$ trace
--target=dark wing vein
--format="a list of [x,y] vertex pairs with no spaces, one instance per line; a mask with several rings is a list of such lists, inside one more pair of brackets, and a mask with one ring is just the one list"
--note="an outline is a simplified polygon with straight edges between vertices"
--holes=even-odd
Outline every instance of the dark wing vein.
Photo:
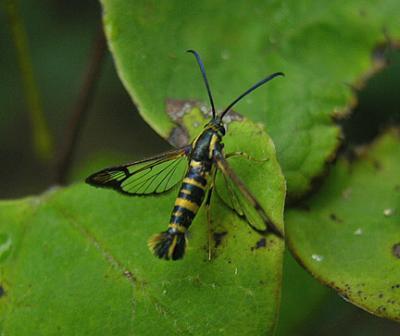
[[177,183],[181,181],[187,168],[187,162],[186,158],[190,153],[191,149],[190,145],[182,148],[164,153],[148,159],[113,167],[107,168],[95,173],[87,178],[86,182],[94,186],[112,188],[122,193],[129,195],[143,195],[158,194],[166,192],[173,188]]

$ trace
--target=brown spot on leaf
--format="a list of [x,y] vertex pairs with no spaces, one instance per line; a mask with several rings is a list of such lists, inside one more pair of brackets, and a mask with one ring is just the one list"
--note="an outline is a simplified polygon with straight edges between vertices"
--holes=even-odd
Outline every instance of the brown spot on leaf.
[[336,214],[332,213],[331,213],[329,217],[330,217],[330,219],[336,222],[341,223],[343,222],[342,219],[338,218]]
[[392,253],[395,257],[400,259],[400,243],[397,243],[393,245],[392,248]]
[[372,160],[374,161],[372,162],[374,167],[376,171],[381,171],[383,167],[382,168],[382,164],[378,161],[376,160]]
[[400,259],[400,243],[395,243],[397,244],[394,244],[392,248],[392,252],[394,256]]
[[377,309],[378,312],[382,313],[386,311],[386,307],[384,306],[379,306]]
[[189,135],[187,131],[184,127],[177,125],[179,126],[174,127],[168,137],[168,142],[174,146],[177,147],[181,147],[188,144],[190,140]]
[[213,234],[213,238],[215,242],[215,248],[219,246],[222,242],[223,239],[225,235],[227,235],[228,232],[226,231],[222,231],[224,232],[214,232]]
[[0,285],[0,298],[4,296],[5,295],[5,291],[3,287]]
[[[185,100],[171,99],[167,98],[166,101],[166,111],[167,113],[175,123],[177,125],[171,132],[167,140],[173,145],[177,147],[181,147],[188,144],[190,140],[188,132],[183,123],[183,116],[189,113],[195,108],[199,109],[206,119],[211,119],[212,115],[211,109],[208,105],[196,100]],[[232,110],[224,117],[224,122],[225,126],[231,122],[239,120],[243,120],[243,117],[238,113]],[[216,113],[220,113],[223,111],[217,110]]]

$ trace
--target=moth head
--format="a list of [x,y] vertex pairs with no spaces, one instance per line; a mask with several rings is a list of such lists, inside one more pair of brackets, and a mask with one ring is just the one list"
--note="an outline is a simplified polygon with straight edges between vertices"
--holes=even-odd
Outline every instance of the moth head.
[[204,128],[207,129],[211,129],[219,134],[221,137],[225,135],[226,131],[224,125],[222,121],[223,120],[218,117],[217,118],[213,118],[206,124]]

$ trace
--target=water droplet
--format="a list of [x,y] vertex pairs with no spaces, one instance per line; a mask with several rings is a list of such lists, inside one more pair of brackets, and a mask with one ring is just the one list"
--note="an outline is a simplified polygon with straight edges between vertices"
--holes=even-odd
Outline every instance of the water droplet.
[[228,60],[230,58],[230,54],[229,51],[225,50],[224,49],[221,53],[221,58],[224,60]]
[[5,260],[11,252],[12,242],[11,238],[6,234],[2,233],[1,235],[0,233],[0,262]]
[[319,262],[321,262],[324,258],[322,255],[312,254],[311,258],[316,261]]
[[354,235],[362,235],[363,233],[363,232],[362,228],[358,228],[354,231]]
[[343,198],[345,199],[349,199],[352,193],[352,189],[350,188],[346,188],[348,189],[343,190],[342,195]]
[[394,213],[394,209],[392,208],[387,208],[383,210],[383,213],[385,217],[389,217],[393,215]]

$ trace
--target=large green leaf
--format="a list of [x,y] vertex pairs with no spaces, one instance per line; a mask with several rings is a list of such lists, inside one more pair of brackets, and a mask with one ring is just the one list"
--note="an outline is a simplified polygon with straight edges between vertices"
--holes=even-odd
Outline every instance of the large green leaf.
[[288,242],[292,251],[305,267],[318,279],[335,289],[347,300],[377,315],[400,321],[400,184],[399,180],[400,162],[400,139],[398,131],[391,131],[377,141],[354,162],[349,162],[344,159],[339,161],[319,192],[300,208],[289,210],[286,216]]
[[400,35],[398,17],[400,2],[396,0],[374,1],[264,1],[250,4],[246,1],[204,1],[196,2],[174,1],[127,1],[103,0],[105,31],[121,78],[146,121],[165,138],[169,137],[175,125],[166,114],[166,99],[200,99],[207,102],[205,89],[192,56],[185,56],[183,51],[190,48],[198,50],[204,59],[217,107],[223,108],[254,82],[274,71],[286,72],[287,78],[276,80],[244,100],[236,109],[253,120],[265,124],[277,147],[278,157],[288,182],[290,196],[295,197],[310,189],[312,178],[322,173],[326,162],[332,159],[339,142],[340,131],[332,122],[332,117],[343,115],[355,99],[351,86],[356,85],[376,68],[377,63],[371,56],[375,47],[389,37],[398,39]]
[[[216,197],[212,201],[212,232],[208,228],[205,213],[201,210],[190,231],[189,248],[183,261],[169,262],[155,258],[148,250],[146,242],[151,235],[165,229],[177,191],[158,197],[125,197],[112,191],[97,190],[81,183],[68,188],[56,190],[38,197],[0,203],[0,330],[2,334],[13,335],[51,334],[80,335],[155,335],[159,334],[180,335],[219,335],[246,334],[257,335],[271,333],[275,326],[280,296],[283,241],[273,236],[260,236]],[[230,143],[241,144],[252,154],[258,155],[259,149],[253,141],[248,145],[246,136],[256,131],[262,151],[268,160],[253,165],[251,176],[241,176],[252,190],[273,184],[277,189],[256,195],[278,225],[283,228],[283,207],[285,195],[285,182],[276,159],[272,142],[259,127],[249,122],[229,124],[230,131],[226,137],[226,150],[234,149]],[[211,236],[212,259],[208,261],[208,242],[209,232]]]

